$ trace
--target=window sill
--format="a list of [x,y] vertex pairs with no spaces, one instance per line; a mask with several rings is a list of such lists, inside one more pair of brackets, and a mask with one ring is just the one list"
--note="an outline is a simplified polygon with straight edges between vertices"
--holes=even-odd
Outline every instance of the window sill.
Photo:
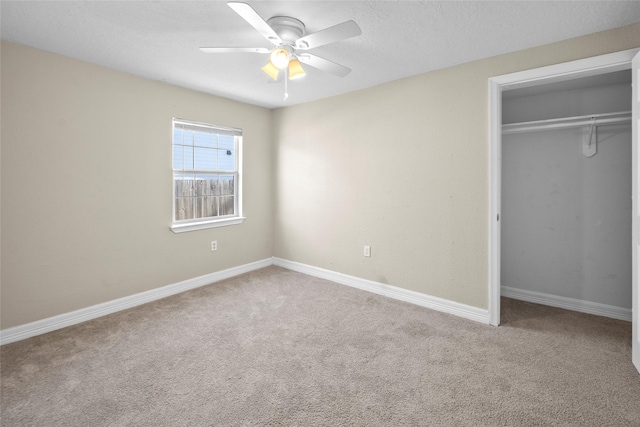
[[199,230],[218,227],[240,224],[244,221],[245,217],[235,217],[233,218],[213,220],[209,221],[197,222],[181,224],[174,224],[169,228],[175,233],[179,233]]

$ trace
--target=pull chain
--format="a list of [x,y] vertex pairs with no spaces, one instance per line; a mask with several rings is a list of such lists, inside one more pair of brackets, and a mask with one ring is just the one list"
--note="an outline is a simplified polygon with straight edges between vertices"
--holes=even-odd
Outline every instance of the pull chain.
[[287,101],[289,95],[288,94],[288,66],[284,71],[284,84],[285,86],[284,99],[282,100]]

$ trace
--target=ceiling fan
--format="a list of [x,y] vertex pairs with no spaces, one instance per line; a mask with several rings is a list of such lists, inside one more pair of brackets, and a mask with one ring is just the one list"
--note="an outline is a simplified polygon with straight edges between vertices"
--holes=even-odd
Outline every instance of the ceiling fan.
[[273,79],[277,80],[281,69],[291,79],[301,78],[306,74],[300,63],[334,74],[339,77],[344,77],[351,72],[350,68],[309,53],[307,51],[314,48],[357,36],[362,34],[361,30],[355,22],[350,20],[311,34],[305,34],[305,25],[300,20],[286,16],[275,16],[266,21],[248,4],[239,2],[229,2],[228,5],[272,44],[273,48],[253,47],[200,47],[201,51],[209,53],[229,53],[240,52],[270,54],[270,61],[261,69]]

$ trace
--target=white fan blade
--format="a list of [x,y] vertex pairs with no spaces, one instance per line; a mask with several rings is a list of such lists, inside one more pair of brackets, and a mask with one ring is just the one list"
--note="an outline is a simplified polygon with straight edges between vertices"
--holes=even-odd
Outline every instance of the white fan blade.
[[274,45],[278,45],[282,43],[282,41],[278,35],[258,13],[248,4],[239,2],[229,2],[228,5],[230,7],[239,15],[252,26],[269,41]]
[[323,71],[329,72],[339,77],[344,77],[348,75],[351,71],[351,69],[347,67],[341,65],[325,59],[311,54],[306,53],[304,54],[298,55],[298,58],[301,62]]
[[199,48],[202,52],[209,53],[236,53],[240,52],[253,53],[260,53],[265,54],[270,52],[270,50],[266,48],[251,48],[229,47],[201,47]]
[[302,37],[295,42],[296,48],[303,50],[310,49],[331,43],[357,36],[362,34],[360,27],[355,22],[351,20]]

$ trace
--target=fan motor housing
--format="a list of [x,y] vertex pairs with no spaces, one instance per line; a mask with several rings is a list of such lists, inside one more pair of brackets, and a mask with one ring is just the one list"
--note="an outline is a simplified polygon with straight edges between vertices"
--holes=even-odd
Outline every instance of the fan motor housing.
[[299,20],[291,17],[281,16],[271,17],[267,22],[269,25],[285,43],[293,45],[296,40],[305,35],[305,25]]

